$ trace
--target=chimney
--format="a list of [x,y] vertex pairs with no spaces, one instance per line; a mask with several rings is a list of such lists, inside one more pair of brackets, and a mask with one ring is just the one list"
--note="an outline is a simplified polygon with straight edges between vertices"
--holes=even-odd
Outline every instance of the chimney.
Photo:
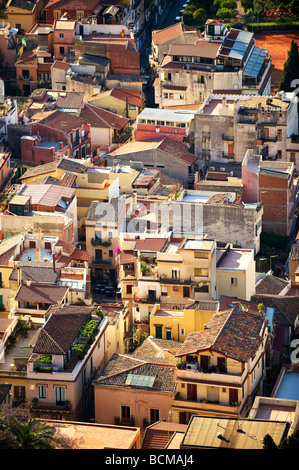
[[22,268],[21,266],[17,266],[17,282],[19,287],[21,285],[22,277]]
[[55,254],[57,253],[53,252],[52,253],[53,268],[53,271],[56,272],[55,259]]

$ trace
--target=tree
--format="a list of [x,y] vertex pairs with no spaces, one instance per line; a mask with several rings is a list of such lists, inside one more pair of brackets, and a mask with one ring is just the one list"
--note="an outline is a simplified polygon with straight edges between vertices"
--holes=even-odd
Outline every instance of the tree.
[[29,419],[27,422],[23,423],[16,418],[10,418],[9,423],[8,430],[11,435],[9,445],[6,437],[6,448],[17,449],[54,449],[57,441],[55,437],[55,428],[51,426],[33,419]]
[[267,450],[277,450],[277,446],[273,440],[273,438],[268,434],[267,433],[264,437],[263,442],[263,448]]
[[0,449],[73,449],[78,448],[79,444],[76,440],[65,437],[60,432],[54,425],[45,423],[42,420],[30,418],[30,409],[22,406],[11,408],[13,407],[5,405],[0,408]]
[[207,17],[207,13],[205,9],[204,8],[200,8],[196,10],[193,14],[193,19],[195,20],[199,20],[206,19]]
[[299,447],[299,429],[292,434],[282,441],[283,442],[279,445],[279,449],[287,450],[290,449],[298,449]]
[[281,81],[279,87],[279,91],[291,92],[295,90],[295,83],[291,84],[294,80],[298,79],[299,61],[298,45],[293,39],[288,53],[288,57],[284,65]]
[[216,13],[216,16],[219,18],[227,20],[236,16],[236,11],[228,8],[219,8]]

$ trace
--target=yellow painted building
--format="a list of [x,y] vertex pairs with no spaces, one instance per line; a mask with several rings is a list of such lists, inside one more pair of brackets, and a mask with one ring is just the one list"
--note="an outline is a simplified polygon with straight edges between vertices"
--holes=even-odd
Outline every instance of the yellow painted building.
[[26,33],[33,25],[36,22],[40,19],[41,14],[43,10],[43,0],[38,0],[35,2],[26,2],[15,0],[9,0],[6,4],[6,17],[11,26],[12,27],[17,29],[21,32]]
[[219,305],[218,301],[211,300],[213,301],[204,301],[192,302],[182,310],[166,309],[161,308],[161,304],[155,304],[155,305],[150,315],[150,336],[153,336],[154,338],[169,339],[177,341],[184,341],[191,332],[198,331],[203,331],[214,313],[218,311]]

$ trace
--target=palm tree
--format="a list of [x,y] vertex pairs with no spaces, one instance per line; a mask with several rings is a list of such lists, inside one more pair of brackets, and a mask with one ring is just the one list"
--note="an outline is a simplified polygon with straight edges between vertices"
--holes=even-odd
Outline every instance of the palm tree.
[[55,428],[44,423],[40,423],[33,419],[29,419],[27,422],[23,423],[14,417],[10,417],[6,430],[8,433],[4,438],[0,440],[0,448],[23,449],[54,449],[57,439],[54,437],[55,433]]

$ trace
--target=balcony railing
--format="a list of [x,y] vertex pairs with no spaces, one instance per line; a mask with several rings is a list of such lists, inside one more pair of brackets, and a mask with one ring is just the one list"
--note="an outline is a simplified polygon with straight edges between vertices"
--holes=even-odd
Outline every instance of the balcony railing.
[[240,403],[225,404],[216,402],[209,401],[204,399],[198,400],[189,400],[177,396],[172,402],[172,407],[179,407],[180,409],[184,408],[187,412],[188,410],[192,411],[195,409],[201,412],[208,412],[212,411],[214,414],[225,415],[231,416],[234,415],[238,416],[240,409]]
[[114,266],[114,258],[111,257],[109,258],[100,259],[95,257],[93,258],[92,259],[92,264],[101,265]]
[[234,160],[235,156],[234,154],[230,154],[225,152],[222,152],[222,157],[223,159]]
[[222,134],[222,140],[227,141],[234,141],[234,136],[230,136],[228,135]]
[[102,238],[98,238],[96,237],[91,239],[91,244],[94,246],[99,246],[97,245],[108,247],[109,245],[110,247],[112,243],[110,239],[104,240]]
[[187,279],[182,279],[172,278],[160,276],[160,282],[163,284],[172,284],[187,285],[191,285],[192,281],[191,282],[191,278]]

